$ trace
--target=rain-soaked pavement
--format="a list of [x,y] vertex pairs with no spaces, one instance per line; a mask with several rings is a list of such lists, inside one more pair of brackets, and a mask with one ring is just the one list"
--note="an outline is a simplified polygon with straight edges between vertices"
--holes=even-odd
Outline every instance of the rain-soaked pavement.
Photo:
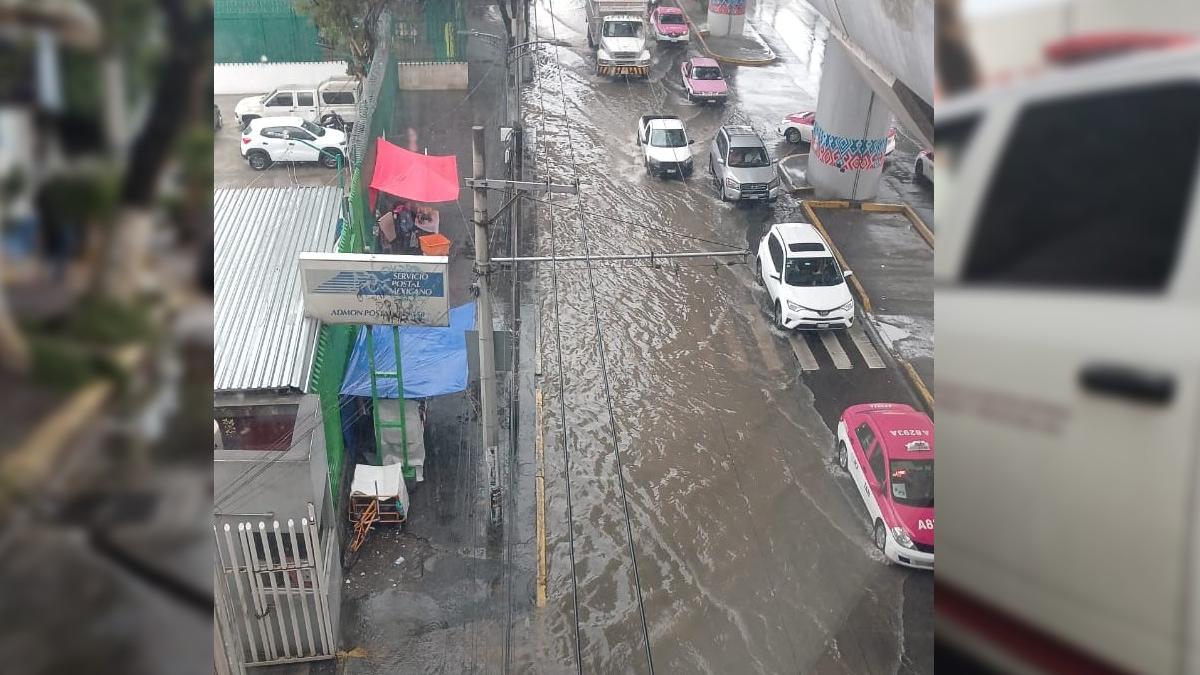
[[[342,649],[362,652],[313,672],[574,672],[598,673],[647,671],[648,654],[657,672],[932,673],[932,575],[886,565],[871,543],[865,508],[833,457],[835,419],[847,405],[867,401],[916,401],[882,336],[869,326],[829,335],[786,335],[770,327],[766,303],[748,265],[698,261],[655,269],[596,263],[591,278],[581,263],[541,264],[522,277],[517,386],[502,376],[501,400],[520,402],[516,439],[503,432],[507,488],[503,529],[487,527],[486,481],[470,397],[447,398],[431,409],[429,480],[414,490],[411,518],[402,530],[375,533],[344,587]],[[805,150],[774,136],[775,123],[786,114],[815,106],[825,35],[804,3],[763,1],[751,9],[751,22],[780,60],[766,67],[726,67],[734,95],[725,107],[690,105],[683,99],[677,68],[697,47],[656,49],[650,81],[598,79],[585,38],[582,0],[537,0],[533,18],[538,38],[561,46],[543,49],[523,96],[527,179],[581,182],[581,195],[527,201],[521,254],[582,254],[584,225],[592,254],[753,248],[770,223],[805,219],[796,198],[787,194],[773,208],[740,208],[718,201],[705,171],[708,143],[722,122],[752,124],[778,156]],[[430,153],[456,153],[465,167],[468,140],[452,131],[473,122],[498,127],[494,60],[477,40],[471,47],[472,104],[449,107],[452,96],[426,92],[402,95],[404,125],[413,125]],[[902,287],[905,313],[926,312],[919,276],[927,255],[895,227],[856,242],[835,241],[880,294]],[[687,181],[646,178],[633,140],[637,116],[651,113],[680,115],[695,142],[696,173]],[[909,182],[916,144],[901,130],[898,150],[889,160],[879,201],[907,201],[932,225],[931,189]],[[548,571],[546,607],[537,608],[534,481],[545,476]],[[499,324],[513,328],[510,277],[501,272],[495,284]],[[496,7],[478,3],[468,12],[472,28],[498,34]],[[456,230],[452,272],[460,287],[470,264],[460,252],[467,233]],[[914,349],[932,341],[915,328],[902,342]],[[493,256],[510,250],[503,230],[493,244]],[[489,150],[489,175],[499,170],[495,148]],[[596,338],[597,323],[605,344],[602,365]],[[470,195],[465,190],[459,206],[469,215]]]
[[[917,401],[880,338],[872,332],[787,336],[769,327],[766,304],[748,266],[703,263],[648,269],[597,263],[591,277],[579,263],[540,266],[535,277],[539,307],[549,562],[548,606],[518,620],[528,625],[510,659],[514,669],[553,672],[576,668],[574,595],[583,672],[647,671],[643,615],[654,669],[664,672],[932,672],[932,575],[886,565],[871,543],[865,509],[833,458],[833,428],[843,407],[860,401]],[[593,76],[580,2],[540,0],[534,13],[539,36],[564,45],[546,50],[524,99],[527,142],[536,145],[536,178],[567,182],[578,173],[582,196],[557,196],[554,208],[537,204],[539,254],[582,254],[585,226],[591,253],[628,253],[754,246],[769,223],[804,219],[796,198],[784,195],[773,208],[743,209],[718,201],[705,170],[708,143],[722,122],[753,124],[778,155],[797,151],[772,133],[782,115],[814,106],[825,33],[814,27],[815,14],[800,2],[759,2],[750,19],[781,59],[768,67],[726,67],[734,96],[725,107],[686,104],[681,93],[677,67],[694,48],[657,49],[650,81],[611,81]],[[650,113],[679,115],[695,140],[696,174],[685,182],[645,177],[633,138],[637,116]],[[931,223],[930,189],[908,181],[916,144],[901,130],[899,149],[890,159],[880,201],[909,201]],[[568,523],[563,438],[569,458],[572,521]],[[871,273],[877,288],[888,288],[888,269]],[[603,364],[597,343],[597,321],[604,346]]]

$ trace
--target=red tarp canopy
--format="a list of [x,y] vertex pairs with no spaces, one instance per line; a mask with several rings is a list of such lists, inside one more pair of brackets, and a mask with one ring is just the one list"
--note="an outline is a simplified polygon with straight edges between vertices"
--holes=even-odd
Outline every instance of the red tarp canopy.
[[430,203],[456,201],[459,194],[459,183],[456,156],[431,156],[409,151],[379,138],[377,145],[374,171],[371,181],[371,207],[374,208],[376,193],[381,191],[391,195],[420,202]]

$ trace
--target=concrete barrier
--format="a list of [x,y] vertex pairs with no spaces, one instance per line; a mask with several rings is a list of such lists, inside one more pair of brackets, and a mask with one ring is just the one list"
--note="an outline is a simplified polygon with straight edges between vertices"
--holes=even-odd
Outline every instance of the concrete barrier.
[[399,62],[398,67],[398,81],[400,90],[464,90],[468,88],[468,68],[466,62]]
[[346,76],[348,64],[342,60],[330,62],[272,62],[262,63],[214,64],[214,95],[257,94],[265,94],[282,84],[317,84],[330,78]]

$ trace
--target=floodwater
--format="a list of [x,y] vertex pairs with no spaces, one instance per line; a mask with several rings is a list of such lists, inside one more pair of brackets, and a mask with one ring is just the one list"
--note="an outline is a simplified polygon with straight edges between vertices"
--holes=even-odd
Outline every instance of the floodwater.
[[[542,264],[534,275],[539,302],[549,570],[547,607],[529,617],[531,638],[514,646],[513,667],[548,672],[574,670],[578,658],[584,672],[647,672],[650,664],[660,672],[932,672],[932,576],[884,564],[871,542],[868,518],[848,478],[833,462],[833,424],[846,404],[880,400],[912,401],[893,365],[869,369],[847,339],[841,342],[853,367],[833,369],[834,348],[815,336],[788,337],[770,328],[764,294],[754,283],[751,265],[696,260],[653,269],[596,262],[590,275],[582,263]],[[537,253],[565,255],[694,251],[754,247],[769,223],[803,219],[797,200],[784,195],[774,207],[742,208],[719,202],[707,175],[707,146],[721,123],[752,124],[778,156],[795,150],[774,134],[774,123],[787,113],[813,108],[824,38],[809,12],[783,10],[761,31],[768,40],[786,31],[790,39],[771,44],[782,60],[764,68],[726,68],[734,95],[726,107],[686,104],[678,77],[679,63],[696,48],[657,48],[650,81],[607,80],[593,75],[580,2],[536,3],[538,36],[567,46],[545,49],[523,100],[527,143],[534,144],[536,180],[581,181],[580,196],[558,195],[538,207]],[[686,180],[648,178],[633,138],[641,114],[678,114],[694,140],[695,175]],[[803,374],[796,362],[797,340],[810,347],[822,369]]]

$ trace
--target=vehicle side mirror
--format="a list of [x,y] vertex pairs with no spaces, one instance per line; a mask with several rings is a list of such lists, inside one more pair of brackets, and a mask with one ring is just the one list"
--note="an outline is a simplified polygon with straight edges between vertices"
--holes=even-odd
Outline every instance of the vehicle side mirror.
[[774,279],[780,282],[782,282],[782,274],[781,272],[774,275],[773,276]]
[[689,139],[688,142],[689,145],[691,145],[695,143],[695,140],[693,139]]
[[722,165],[726,162],[723,158],[718,155],[716,159],[717,163]]
[[843,277],[846,278],[852,277],[854,273],[850,270],[845,270],[843,273]]

